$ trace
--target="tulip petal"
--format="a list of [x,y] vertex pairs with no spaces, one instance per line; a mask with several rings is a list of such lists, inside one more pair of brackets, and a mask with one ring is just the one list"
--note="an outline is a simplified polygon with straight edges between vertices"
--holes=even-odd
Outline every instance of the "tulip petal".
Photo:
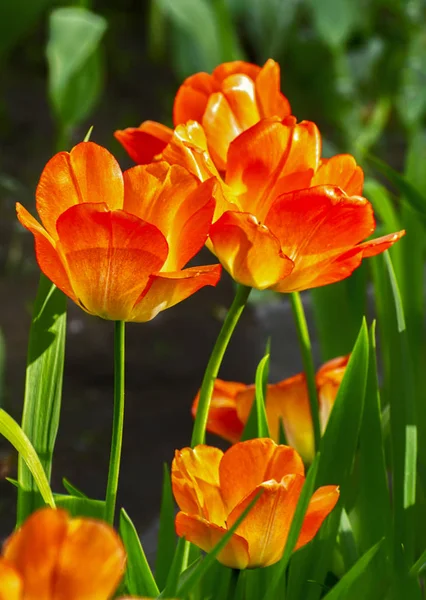
[[14,569],[12,565],[0,557],[0,600],[22,600],[23,596],[23,582],[18,572]]
[[189,120],[197,121],[201,123],[207,104],[210,94],[218,90],[218,85],[212,76],[204,72],[200,72],[187,78],[180,87],[175,97],[173,108],[173,121],[175,126],[185,123]]
[[173,134],[173,130],[160,123],[148,120],[144,122],[137,128],[130,128],[115,131],[114,136],[122,145],[133,160],[138,164],[146,164],[152,161],[157,155],[161,154],[169,142]]
[[311,182],[312,187],[320,185],[332,185],[340,187],[349,196],[357,196],[361,195],[364,181],[364,175],[361,167],[357,166],[356,162],[353,156],[348,154],[341,154],[328,159],[322,159],[320,165]]
[[73,519],[69,521],[67,534],[59,553],[55,576],[52,600],[105,600],[111,597],[123,575],[125,570],[126,554],[122,542],[114,530],[102,522],[89,519]]
[[212,225],[210,232],[210,239],[214,253],[233,278],[241,284],[259,289],[265,289],[275,284],[292,272],[293,262],[281,252],[280,244],[272,232],[265,226],[259,223],[253,215],[247,213],[229,212],[223,214],[221,218]]
[[321,432],[324,433],[332,409],[349,360],[349,355],[336,358],[327,362],[317,371],[316,378],[316,383],[318,394],[319,413],[321,429]]
[[[247,386],[241,383],[224,381],[220,379],[216,379],[208,415],[207,430],[233,443],[239,441],[244,428],[244,424],[238,416],[236,399],[237,393],[245,390]],[[193,402],[192,413],[195,418],[198,406],[199,396],[199,392]]]
[[220,485],[224,502],[229,512],[258,486],[264,482],[272,479],[279,482],[285,475],[292,474],[304,475],[304,468],[302,460],[294,449],[283,445],[279,446],[269,438],[259,438],[236,444],[226,451],[220,463],[219,470]]
[[65,267],[55,247],[54,241],[44,229],[19,202],[16,206],[18,218],[21,224],[33,234],[35,239],[35,249],[37,261],[42,272],[62,291],[75,302],[78,303],[78,299],[74,293],[70,280]]
[[212,74],[213,78],[219,83],[231,75],[240,73],[246,75],[251,79],[255,80],[261,70],[260,66],[244,61],[238,60],[223,63],[217,66],[214,70]]
[[129,320],[139,322],[144,322],[153,319],[159,312],[171,307],[192,295],[200,289],[208,285],[215,286],[220,279],[221,269],[220,265],[206,265],[208,266],[193,267],[175,272],[162,272],[156,275],[152,275],[150,282],[140,298],[136,302],[130,315]]
[[280,91],[281,82],[280,77],[280,65],[272,59],[268,59],[258,74],[255,80],[256,94],[262,118],[268,117],[277,116],[283,119],[291,114],[291,108],[288,100]]
[[214,177],[200,185],[198,180],[185,169],[177,165],[170,166],[166,163],[162,162],[132,168],[124,173],[125,190],[124,209],[125,210],[154,225],[164,234],[169,246],[169,253],[166,261],[162,269],[166,271],[173,271],[181,269],[201,248],[205,244],[213,216],[215,205],[213,197],[213,189],[216,183]]
[[25,600],[38,600],[51,597],[52,587],[55,575],[55,571],[59,553],[66,536],[69,518],[65,511],[46,508],[33,513],[25,522],[23,526],[12,535],[6,543],[3,552],[3,556],[17,571],[25,584]]
[[250,561],[248,565],[252,568],[269,566],[277,562],[282,556],[291,524],[305,479],[302,475],[288,474],[280,482],[274,481],[267,481],[258,486],[245,498],[237,505],[228,517],[227,523],[228,529],[232,526],[257,495],[261,492],[260,496],[248,515],[237,529],[238,535],[248,541]]
[[216,166],[219,171],[224,171],[227,165],[226,161],[229,145],[242,131],[242,129],[236,118],[226,97],[223,93],[219,92],[210,95],[202,121],[202,125],[208,141],[208,147],[212,158]]
[[241,131],[248,129],[260,120],[260,114],[257,106],[255,85],[252,79],[243,74],[235,74],[229,76],[223,81],[222,90],[235,117],[240,127]]
[[106,149],[91,142],[82,142],[74,147],[70,152],[61,152],[57,154],[48,162],[43,171],[36,192],[36,207],[45,228],[53,238],[57,240],[56,223],[59,216],[69,208],[82,202],[99,203],[105,203],[110,210],[121,209],[123,204],[123,189],[122,172],[116,160]]
[[362,251],[362,258],[365,258],[375,256],[383,252],[391,246],[405,235],[405,230],[401,230],[401,231],[390,234],[359,244],[358,248]]
[[132,318],[132,307],[148,283],[150,274],[161,268],[167,256],[167,243],[161,232],[154,226],[124,211],[108,211],[106,205],[98,204],[80,204],[69,209],[58,218],[57,227],[60,240],[59,246],[67,262],[74,291],[80,304],[87,312],[113,320],[128,320]]
[[336,486],[324,486],[315,491],[310,501],[302,526],[296,546],[296,550],[301,547],[313,539],[325,519],[335,506],[339,498],[339,488]]
[[[223,537],[227,533],[227,529],[218,526],[205,520],[200,517],[179,512],[175,519],[176,532],[179,537],[183,537],[203,550],[209,552]],[[235,533],[226,545],[218,555],[217,559],[224,565],[236,569],[245,569],[249,564],[248,544],[246,540]]]

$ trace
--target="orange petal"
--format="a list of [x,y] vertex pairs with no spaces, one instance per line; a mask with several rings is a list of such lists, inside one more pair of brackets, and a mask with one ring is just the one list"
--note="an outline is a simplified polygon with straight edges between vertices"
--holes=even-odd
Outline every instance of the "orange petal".
[[272,232],[265,226],[259,223],[253,215],[247,213],[225,212],[221,218],[212,225],[210,232],[210,240],[215,254],[234,280],[244,285],[261,289],[267,288],[275,284],[288,275],[293,269],[293,262],[282,253],[279,242]]
[[59,553],[67,533],[69,518],[65,511],[46,508],[33,513],[25,522],[22,527],[13,534],[6,543],[3,552],[4,558],[16,569],[25,585],[25,600],[38,600],[51,597],[52,588]]
[[274,481],[268,481],[260,485],[255,489],[235,507],[229,516],[227,522],[228,527],[232,526],[238,518],[260,492],[262,492],[256,503],[242,523],[237,529],[238,535],[248,541],[249,563],[249,568],[265,567],[276,563],[282,556],[291,524],[305,478],[301,475],[288,474],[280,482]]
[[213,189],[217,181],[213,178],[202,184],[183,167],[162,162],[143,166],[138,166],[126,171],[124,175],[125,189],[124,210],[125,210],[154,225],[164,234],[169,246],[169,255],[161,270],[168,271],[180,270],[201,248],[205,244],[213,216],[215,205],[213,197]]
[[297,549],[308,543],[317,533],[324,520],[332,510],[336,504],[339,498],[339,488],[336,486],[324,486],[315,491],[310,501],[296,546]]
[[401,230],[401,231],[383,236],[363,243],[357,247],[362,251],[362,258],[365,258],[375,256],[383,252],[391,246],[405,235],[405,230]]
[[59,552],[55,574],[52,600],[105,600],[111,597],[118,585],[125,571],[126,555],[122,542],[114,530],[104,523],[90,519],[77,518],[69,521],[66,537]]
[[285,96],[280,91],[281,82],[280,79],[280,68],[278,63],[269,58],[258,74],[255,80],[256,84],[256,94],[259,107],[262,117],[268,117],[277,116],[283,119],[291,114],[291,110],[289,102]]
[[189,120],[197,121],[201,123],[210,94],[218,90],[218,86],[211,75],[201,72],[187,78],[180,87],[175,97],[173,108],[173,121],[175,126],[185,123]]
[[235,74],[229,76],[223,81],[222,90],[237,121],[241,130],[245,130],[257,123],[260,119],[260,113],[257,105],[255,85],[253,80],[246,75],[242,74]]
[[215,68],[212,74],[213,78],[219,83],[231,75],[240,73],[246,75],[252,79],[255,80],[259,73],[261,69],[259,66],[245,61],[229,61],[221,64]]
[[55,247],[54,241],[38,222],[36,221],[24,207],[18,203],[16,206],[18,218],[22,225],[34,235],[35,241],[35,249],[37,261],[42,272],[60,289],[75,302],[79,302],[74,292],[68,275],[65,267]]
[[132,309],[139,296],[146,286],[150,275],[160,269],[166,258],[168,250],[165,238],[157,228],[124,211],[108,211],[106,206],[101,204],[80,204],[69,209],[58,219],[57,226],[60,241],[59,246],[67,262],[73,289],[82,307],[90,313],[112,320],[128,320],[133,318]]
[[353,196],[361,195],[364,181],[364,175],[361,167],[357,166],[354,157],[348,154],[343,154],[334,156],[329,159],[322,159],[319,167],[312,180],[311,186],[326,185],[332,185],[337,186],[344,190],[348,196]]
[[138,164],[146,164],[150,162],[165,149],[173,134],[171,129],[159,123],[152,121],[145,121],[137,128],[130,128],[115,131],[114,136],[122,145],[133,160]]
[[0,559],[0,600],[23,600],[23,583],[19,574],[9,562],[1,558]]
[[342,380],[345,373],[346,367],[349,360],[349,355],[336,358],[327,362],[317,371],[316,378],[316,384],[318,393],[319,413],[322,434],[324,432]]
[[226,451],[220,463],[219,469],[220,485],[225,505],[231,510],[258,486],[268,480],[280,481],[286,474],[297,474],[304,475],[304,468],[302,460],[294,449],[283,445],[278,445],[269,438],[260,438],[237,443]]
[[226,515],[219,487],[219,465],[223,455],[222,451],[216,448],[204,445],[198,445],[194,449],[186,448],[175,452],[175,457],[172,464],[172,482],[173,492],[177,503],[182,511],[212,520],[219,525],[224,524]]
[[83,202],[96,203],[105,203],[110,210],[123,208],[123,189],[122,172],[115,158],[104,148],[92,142],[82,142],[74,147],[70,152],[61,152],[57,154],[48,162],[43,171],[36,192],[36,207],[45,228],[53,238],[57,240],[56,225],[58,217],[70,207]]
[[227,154],[230,143],[243,131],[236,118],[226,97],[223,93],[218,92],[210,96],[202,121],[202,125],[206,135],[209,150],[214,163],[219,171],[224,171],[226,167]]
[[192,295],[200,289],[208,285],[215,286],[220,279],[221,269],[220,265],[206,265],[208,266],[193,267],[174,272],[162,272],[150,278],[150,282],[140,298],[136,302],[130,315],[128,320],[139,322],[143,322],[151,320],[161,311],[171,307]]
[[[227,533],[226,529],[211,523],[199,517],[179,512],[175,519],[176,532],[179,537],[183,537],[203,550],[209,552],[223,537]],[[218,561],[231,568],[240,569],[245,569],[248,565],[249,561],[248,546],[247,541],[235,533],[217,557]]]
[[[224,381],[220,379],[216,379],[208,415],[207,430],[233,443],[238,442],[245,426],[238,416],[237,411],[236,396],[239,391],[245,390],[247,386],[241,383]],[[192,413],[195,418],[198,405],[199,397],[199,391],[192,406]]]

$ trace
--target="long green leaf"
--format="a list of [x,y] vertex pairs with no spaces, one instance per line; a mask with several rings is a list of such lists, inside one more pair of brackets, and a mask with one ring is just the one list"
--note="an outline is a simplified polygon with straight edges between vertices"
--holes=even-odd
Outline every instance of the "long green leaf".
[[255,383],[255,398],[246,424],[241,437],[241,441],[262,437],[270,437],[265,405],[265,381],[267,377],[269,362],[269,354],[267,353],[261,360],[258,365],[256,372]]
[[160,513],[160,519],[157,550],[155,570],[156,581],[160,590],[165,587],[168,575],[170,571],[176,546],[176,538],[174,520],[175,522],[175,507],[169,470],[167,464],[164,464],[163,479],[162,497]]
[[[59,423],[62,391],[66,325],[66,299],[63,293],[52,284],[45,276],[41,275],[30,331],[27,362],[24,406],[22,420],[22,427],[38,454],[48,480],[50,479],[53,452]],[[22,457],[20,457],[18,467],[18,480],[19,484],[18,495],[17,519],[18,525],[41,504],[37,487]]]
[[54,494],[54,496],[57,507],[65,509],[74,517],[80,517],[80,516],[99,519],[100,520],[104,520],[105,508],[105,500],[99,500],[70,495],[60,494]]
[[133,523],[124,509],[121,509],[120,516],[120,533],[124,543],[128,557],[126,575],[126,586],[130,594],[135,595],[154,597],[158,596],[159,590],[150,568],[138,535]]
[[45,472],[38,456],[30,441],[23,431],[10,415],[0,408],[0,434],[6,438],[14,447],[18,452],[20,457],[25,463],[31,475],[44,502],[53,508],[55,507],[55,502]]

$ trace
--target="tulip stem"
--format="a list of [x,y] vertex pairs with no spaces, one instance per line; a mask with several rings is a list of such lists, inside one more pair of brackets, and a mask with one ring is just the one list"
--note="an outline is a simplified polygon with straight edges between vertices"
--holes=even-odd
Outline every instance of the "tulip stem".
[[105,520],[112,525],[114,521],[120,466],[123,434],[125,389],[124,383],[125,369],[125,321],[116,321],[114,328],[114,406],[111,447],[109,469],[106,496]]
[[211,354],[204,376],[200,392],[199,401],[192,434],[191,446],[194,447],[199,444],[203,444],[205,440],[205,434],[210,404],[215,382],[227,347],[234,330],[246,304],[252,288],[238,284],[235,296],[224,322]]
[[290,299],[292,310],[296,325],[298,338],[302,355],[303,365],[307,383],[311,415],[312,419],[315,445],[315,452],[319,451],[321,436],[318,401],[315,377],[315,372],[312,354],[310,338],[303,305],[299,292],[294,292],[290,294]]

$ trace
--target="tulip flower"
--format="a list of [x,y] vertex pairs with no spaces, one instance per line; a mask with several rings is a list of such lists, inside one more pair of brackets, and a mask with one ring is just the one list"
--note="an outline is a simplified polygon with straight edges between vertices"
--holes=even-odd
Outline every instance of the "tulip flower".
[[22,205],[17,205],[18,217],[23,226],[34,234],[37,261],[45,275],[86,312],[107,319],[119,321],[149,321],[161,311],[176,304],[206,285],[216,285],[220,275],[220,265],[183,268],[205,243],[214,211],[213,188],[215,184],[213,179],[202,184],[182,167],[161,162],[145,166],[138,166],[123,173],[113,156],[105,149],[91,142],[83,142],[74,147],[70,152],[59,152],[48,162],[41,176],[36,193],[36,206],[42,225],[37,222]]
[[[266,567],[279,561],[283,553],[291,524],[305,478],[302,459],[294,449],[283,445],[277,445],[272,439],[262,438],[237,443],[225,452],[213,447],[202,445],[177,451],[172,466],[172,478],[173,492],[180,509],[175,522],[177,534],[208,552],[218,543],[259,493],[260,497],[219,555],[218,560],[226,566],[239,569]],[[332,485],[319,488],[311,498],[296,546],[296,550],[309,542],[315,535],[326,517],[334,507],[339,497],[338,487]]]
[[[275,61],[269,59],[262,68],[256,65],[241,61],[224,63],[215,68],[211,75],[203,72],[188,77],[180,87],[175,98],[173,110],[173,120],[175,127],[192,120],[201,123],[207,136],[209,150],[219,169],[224,169],[229,145],[238,135],[265,117],[278,116],[283,119],[291,114],[289,102],[280,91],[280,67]],[[173,130],[159,123],[146,121],[137,128],[130,128],[114,132],[116,137],[136,163],[144,165],[160,155],[172,138]]]
[[70,518],[65,511],[46,508],[33,513],[20,528],[5,543],[0,559],[0,600],[109,600],[115,591],[125,571],[126,555],[123,545],[119,537],[111,527],[101,521],[85,518]]
[[[265,405],[269,431],[272,439],[279,443],[281,421],[288,443],[299,452],[305,462],[312,462],[314,455],[314,437],[308,390],[305,374],[301,373],[281,381],[267,386]],[[216,379],[207,422],[207,430],[222,437],[233,444],[239,441],[249,417],[255,396],[255,386],[241,383]],[[350,356],[345,356],[328,361],[317,372],[316,377],[321,433],[324,432]],[[195,418],[198,404],[199,394],[196,395],[191,412]]]

